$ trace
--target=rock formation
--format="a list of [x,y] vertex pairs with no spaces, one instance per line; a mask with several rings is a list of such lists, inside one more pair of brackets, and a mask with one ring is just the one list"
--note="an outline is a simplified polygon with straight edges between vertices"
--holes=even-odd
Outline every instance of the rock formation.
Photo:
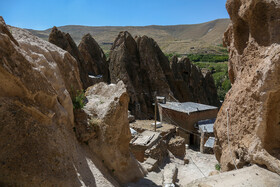
[[[67,33],[62,32],[55,27],[54,26],[49,36],[49,42],[50,42],[67,51],[77,60],[81,79],[84,89],[97,83],[102,81],[106,82],[110,82],[109,72],[108,69],[108,65],[106,61],[106,58],[104,53],[95,40],[88,34],[84,36],[78,48],[71,36]],[[98,75],[102,75],[102,78],[98,78]],[[89,75],[93,75],[91,76],[95,78],[90,78]]]
[[[228,93],[222,107],[219,112],[214,128],[216,137],[215,154],[220,163],[223,171],[234,169],[234,162],[239,168],[250,163],[254,163],[266,167],[270,170],[280,174],[280,97],[280,14],[280,2],[273,0],[250,0],[246,1],[234,0],[228,0],[226,6],[232,22],[225,34],[224,38],[224,42],[228,47],[230,53],[229,70],[229,76],[232,84],[232,88]],[[227,126],[229,130],[229,137],[227,136]],[[227,124],[227,118],[230,123]]]
[[62,32],[55,27],[53,27],[51,32],[49,36],[49,42],[54,44],[64,50],[69,52],[76,60],[78,62],[78,66],[80,74],[80,78],[82,82],[83,86],[84,89],[92,85],[93,84],[88,76],[85,65],[84,60],[80,52],[79,51],[77,46],[68,32],[66,35],[64,32]]
[[179,63],[177,59],[173,59],[171,67],[167,57],[163,53],[155,41],[151,38],[145,36],[133,38],[127,31],[123,32],[120,32],[113,45],[110,54],[110,65],[111,81],[115,83],[121,80],[125,83],[130,97],[129,110],[138,118],[147,118],[152,117],[154,112],[153,105],[155,94],[159,96],[164,96],[170,99],[170,94],[175,96],[176,99],[182,102],[191,101],[214,105],[219,106],[215,85],[211,74],[203,75],[199,68],[191,64],[187,58],[183,58]]
[[84,59],[85,67],[88,73],[95,76],[100,75],[104,76],[100,79],[104,81],[103,82],[109,83],[110,81],[109,69],[108,64],[106,60],[106,57],[103,51],[98,44],[92,37],[90,34],[86,34],[82,39],[78,47],[79,50]]
[[87,89],[86,94],[88,102],[84,108],[85,112],[91,117],[91,125],[97,126],[97,139],[90,139],[88,143],[92,151],[98,156],[119,180],[123,183],[135,180],[143,177],[145,173],[136,160],[129,151],[129,143],[131,139],[131,135],[129,127],[128,114],[128,109],[129,98],[125,86],[121,80],[118,84],[113,84],[107,85],[104,83],[100,83]]
[[176,98],[180,101],[184,102],[191,101],[199,103],[208,104],[216,106],[220,106],[220,103],[218,99],[216,86],[215,85],[214,80],[210,71],[203,73],[197,66],[193,65],[187,57],[183,57],[178,62],[178,58],[175,56],[172,57],[170,66],[171,66],[175,79],[174,85],[177,87],[176,91],[174,94]]
[[[55,46],[33,36],[25,30],[14,28],[9,28],[13,31],[13,36],[1,30],[0,37],[0,101],[0,126],[1,146],[0,161],[1,165],[0,176],[0,184],[5,186],[52,185],[56,184],[63,185],[70,185],[70,181],[78,186],[79,182],[74,169],[75,163],[73,156],[75,154],[69,154],[69,150],[75,149],[75,145],[71,139],[75,140],[75,136],[71,133],[74,120],[72,103],[69,93],[71,86],[77,89],[81,89],[81,85],[77,68],[77,63],[73,57],[68,53]],[[1,28],[7,28],[1,17]]]
[[[154,92],[156,89],[149,84],[145,85],[142,83],[144,82],[142,74],[143,73],[147,74],[149,72],[141,71],[140,64],[139,56],[136,42],[132,36],[127,32],[121,32],[118,36],[113,44],[110,54],[110,61],[109,66],[111,78],[111,82],[115,83],[122,79],[127,88],[127,91],[130,97],[129,108],[133,115],[139,118],[146,118],[153,113],[152,107],[153,97]],[[168,85],[163,81],[167,87],[163,90],[169,90]]]
[[[129,156],[129,141],[127,141],[129,134],[127,118],[127,106],[128,100],[125,93],[117,94],[107,102],[109,110],[105,112],[104,125],[101,129],[90,128],[84,132],[83,121],[78,118],[74,120],[73,107],[70,94],[72,89],[77,90],[82,90],[77,61],[66,51],[48,42],[31,35],[28,31],[21,29],[7,26],[0,16],[0,134],[1,138],[0,145],[1,149],[0,156],[0,186],[118,186],[116,180],[112,178],[106,166],[116,166],[115,170],[121,174],[126,167],[135,166],[130,164],[135,164]],[[111,149],[107,151],[116,157],[108,160],[104,163],[96,157],[92,150],[96,147],[91,147],[84,142],[96,139],[96,135],[105,138],[101,140],[103,152],[119,144],[119,150]],[[139,173],[131,172],[126,179],[123,174],[121,181],[134,178]],[[105,140],[115,140],[111,147],[103,144]],[[113,134],[112,129],[119,134]],[[134,167],[135,172],[138,167]]]

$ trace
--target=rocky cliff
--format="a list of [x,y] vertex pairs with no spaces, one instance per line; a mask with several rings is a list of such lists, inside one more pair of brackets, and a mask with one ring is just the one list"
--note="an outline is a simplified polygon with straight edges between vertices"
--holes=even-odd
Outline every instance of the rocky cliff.
[[[83,84],[83,88],[85,89],[90,86],[97,83],[102,81],[106,82],[110,82],[108,66],[105,55],[103,51],[99,46],[96,41],[92,38],[90,34],[85,35],[82,40],[78,48],[69,33],[62,32],[55,27],[54,26],[49,36],[49,42],[50,42],[67,51],[77,60],[80,74],[80,77]],[[97,77],[102,74],[101,78]],[[92,75],[92,78],[88,76],[88,75]]]
[[[130,156],[128,139],[129,134],[127,121],[116,120],[116,116],[123,116],[123,111],[127,111],[127,101],[124,90],[120,94],[109,100],[108,112],[102,111],[106,114],[104,126],[95,132],[88,126],[92,124],[89,120],[83,127],[83,123],[77,123],[79,118],[74,118],[73,107],[70,94],[72,89],[81,91],[82,87],[76,59],[66,51],[48,42],[35,37],[25,30],[7,26],[1,16],[0,19],[0,134],[1,138],[0,145],[0,186],[118,186],[117,182],[110,174],[115,173],[107,169],[114,169],[120,173],[114,175],[122,182],[142,176],[136,172],[132,172],[128,175],[118,176],[133,166],[135,171],[139,169]],[[82,140],[90,141],[98,135],[110,131],[110,137],[99,136],[103,138],[100,144],[104,153],[108,147],[103,144],[112,137],[116,137],[113,146],[121,143],[120,150],[112,149],[106,151],[115,155],[115,161],[104,159],[105,163],[94,154],[93,148]],[[110,129],[113,129],[120,134],[114,134]],[[114,128],[106,127],[113,124]],[[122,164],[124,160],[131,161]],[[88,115],[93,116],[94,112]],[[122,136],[122,132],[127,134]]]
[[158,96],[164,96],[170,99],[170,95],[173,95],[178,100],[182,102],[191,101],[219,106],[216,89],[211,74],[203,75],[199,68],[190,63],[190,62],[186,57],[178,62],[178,59],[173,59],[172,66],[157,44],[152,38],[145,36],[133,38],[128,32],[120,32],[120,33],[113,44],[110,54],[110,63],[109,67],[111,76],[111,81],[117,83],[120,79],[126,84],[130,99],[129,108],[132,112],[132,114],[139,118],[148,118],[152,116],[154,112],[153,105],[155,94]]
[[216,137],[215,155],[220,162],[223,170],[230,170],[234,168],[234,163],[239,168],[250,163],[255,163],[266,167],[270,170],[280,174],[280,97],[280,11],[280,2],[275,0],[250,0],[246,1],[234,0],[228,0],[226,6],[232,22],[225,34],[224,39],[224,43],[228,46],[230,59],[229,64],[229,74],[232,85],[231,89],[228,93],[222,107],[219,112],[214,128]]

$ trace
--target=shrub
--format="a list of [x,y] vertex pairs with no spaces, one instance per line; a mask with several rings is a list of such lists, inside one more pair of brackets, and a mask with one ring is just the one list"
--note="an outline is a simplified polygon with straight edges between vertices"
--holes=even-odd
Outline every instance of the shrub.
[[83,90],[79,90],[81,91],[76,91],[76,94],[73,94],[76,96],[73,96],[72,101],[73,105],[73,109],[80,109],[84,107],[86,103],[86,98],[84,93]]
[[220,164],[216,164],[215,167],[216,170],[219,171],[221,170]]

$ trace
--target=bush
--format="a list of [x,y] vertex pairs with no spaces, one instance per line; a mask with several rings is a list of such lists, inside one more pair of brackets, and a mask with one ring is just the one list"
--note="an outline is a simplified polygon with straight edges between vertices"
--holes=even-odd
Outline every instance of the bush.
[[221,170],[220,164],[216,164],[215,167],[216,170],[219,171]]
[[86,103],[86,98],[84,93],[83,90],[79,90],[81,91],[76,91],[76,94],[73,95],[76,95],[72,98],[73,108],[74,109],[80,109],[84,107]]
[[223,62],[228,61],[228,55],[224,55],[208,54],[188,54],[187,57],[193,62]]

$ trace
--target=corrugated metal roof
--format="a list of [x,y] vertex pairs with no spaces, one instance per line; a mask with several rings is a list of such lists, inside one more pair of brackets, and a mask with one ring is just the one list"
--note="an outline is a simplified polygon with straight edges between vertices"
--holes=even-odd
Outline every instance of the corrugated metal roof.
[[161,107],[177,111],[185,113],[192,113],[201,111],[212,110],[216,110],[217,108],[218,107],[202,104],[191,102],[186,102],[182,103],[176,102],[166,102],[166,104],[159,103],[159,104]]
[[209,137],[205,144],[204,143],[204,147],[206,147],[213,148],[214,146],[215,141],[215,137]]
[[212,123],[213,124],[209,124],[199,125],[199,129],[204,132],[211,133],[215,132],[213,130],[213,128],[214,124]]

